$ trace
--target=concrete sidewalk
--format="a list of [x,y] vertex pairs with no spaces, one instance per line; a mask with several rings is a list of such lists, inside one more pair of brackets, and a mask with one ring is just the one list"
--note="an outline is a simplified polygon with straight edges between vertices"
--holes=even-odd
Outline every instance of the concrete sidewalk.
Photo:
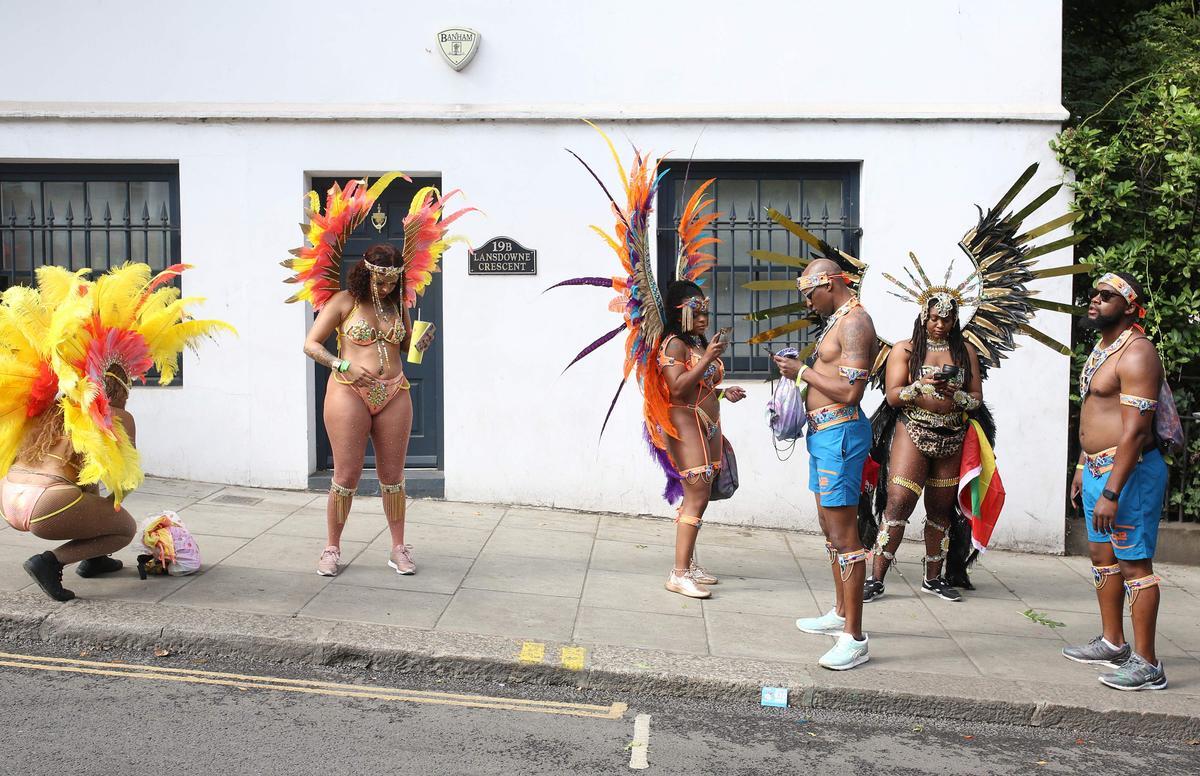
[[[416,576],[401,577],[385,566],[390,543],[379,498],[357,497],[342,542],[343,572],[333,580],[315,575],[316,558],[324,544],[324,494],[249,489],[191,482],[151,480],[126,502],[139,519],[159,509],[175,509],[198,538],[206,568],[194,577],[138,579],[129,549],[120,554],[128,568],[110,578],[83,580],[68,571],[65,582],[81,599],[57,605],[33,586],[19,563],[49,545],[5,526],[0,531],[0,634],[82,644],[236,653],[251,650],[273,659],[384,664],[604,687],[755,700],[759,685],[791,686],[793,705],[904,711],[924,715],[1192,737],[1200,735],[1200,568],[1162,564],[1164,586],[1158,648],[1171,683],[1168,692],[1121,693],[1099,685],[1097,669],[1068,662],[1058,654],[1065,644],[1084,642],[1099,630],[1087,560],[991,551],[972,572],[977,589],[958,605],[918,593],[921,565],[904,561],[889,575],[887,596],[866,606],[865,625],[872,638],[870,664],[838,674],[815,665],[832,640],[798,632],[793,619],[829,609],[833,586],[821,538],[803,533],[707,525],[701,533],[701,561],[723,581],[704,603],[669,593],[662,586],[672,558],[673,524],[667,520],[421,500],[409,505],[407,537],[419,567]],[[1041,625],[1021,614],[1031,608],[1063,627]],[[901,557],[915,562],[923,552],[914,541]]]

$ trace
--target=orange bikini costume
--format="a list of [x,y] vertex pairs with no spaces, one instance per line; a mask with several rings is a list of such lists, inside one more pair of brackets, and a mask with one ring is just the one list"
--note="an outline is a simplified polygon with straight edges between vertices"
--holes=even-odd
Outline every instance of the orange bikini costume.
[[[717,386],[722,382],[724,375],[724,367],[719,359],[711,363],[698,384],[699,391],[695,404],[670,403],[670,407],[690,410],[693,414],[700,437],[706,444],[721,433],[720,422],[711,418],[701,406],[705,399],[715,394],[720,398]],[[710,484],[720,467],[720,444],[715,460],[708,460],[702,465],[685,469],[679,468],[678,462],[674,462],[680,476],[691,485],[701,480]],[[658,364],[660,368],[670,367],[679,365],[678,359],[668,355],[666,351],[669,344],[679,337],[670,334],[662,343],[658,357]],[[689,371],[695,368],[703,355],[690,347],[683,366]],[[712,456],[710,451],[708,458]]]
[[[361,346],[377,345],[383,353],[387,344],[399,346],[406,335],[406,331],[402,316],[398,315],[391,328],[387,330],[380,330],[370,325],[361,317],[348,327],[337,329],[340,356],[340,342],[343,335],[351,342]],[[404,374],[387,380],[375,380],[370,388],[360,387],[341,379],[335,371],[332,378],[337,382],[351,388],[362,398],[372,416],[382,411],[401,391],[410,389],[410,384]],[[352,319],[359,306],[356,303],[346,320]]]

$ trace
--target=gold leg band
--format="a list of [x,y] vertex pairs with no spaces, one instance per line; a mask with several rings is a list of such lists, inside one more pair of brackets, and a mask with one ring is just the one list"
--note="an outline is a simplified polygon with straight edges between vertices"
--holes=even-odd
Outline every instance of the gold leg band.
[[930,478],[926,480],[926,487],[942,488],[955,487],[959,484],[960,478],[958,477],[952,477],[948,478]]
[[402,482],[392,485],[380,483],[380,487],[385,515],[389,523],[403,522],[406,512],[406,499],[405,484]]
[[912,480],[898,475],[891,476],[891,483],[905,488],[920,496],[922,492],[922,487]]
[[335,518],[339,524],[344,524],[347,520],[355,492],[353,489],[347,488],[339,485],[335,482],[331,481],[329,493],[330,502],[333,508]]
[[693,516],[684,514],[680,511],[673,522],[689,525],[698,528],[702,525],[702,518],[698,516]]

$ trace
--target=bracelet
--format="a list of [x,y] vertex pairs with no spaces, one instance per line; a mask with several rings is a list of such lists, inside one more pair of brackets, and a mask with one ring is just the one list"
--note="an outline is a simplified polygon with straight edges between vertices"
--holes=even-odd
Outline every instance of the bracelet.
[[979,407],[981,402],[969,393],[959,390],[954,393],[953,400],[956,405],[966,410],[970,411]]
[[1077,471],[1082,470],[1086,467],[1081,463],[1076,465],[1076,467],[1075,467]]
[[718,400],[723,400],[725,397],[725,389],[722,389],[718,390],[717,395]]
[[809,368],[807,364],[802,364],[799,368],[795,381],[797,387],[802,387],[801,383],[806,382],[803,377],[804,372]]
[[336,367],[336,371],[342,373],[347,372],[351,364],[348,360],[342,359]]

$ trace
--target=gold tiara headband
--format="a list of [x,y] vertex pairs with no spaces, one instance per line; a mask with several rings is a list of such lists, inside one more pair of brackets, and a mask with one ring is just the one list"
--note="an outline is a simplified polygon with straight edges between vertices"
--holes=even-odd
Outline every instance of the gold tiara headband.
[[395,280],[399,278],[403,271],[403,267],[385,267],[376,265],[364,259],[363,263],[370,272],[386,280]]
[[947,269],[942,284],[935,284],[931,281],[917,257],[910,251],[909,258],[918,275],[914,275],[907,266],[903,268],[913,286],[911,286],[897,279],[889,273],[883,273],[883,277],[904,292],[887,291],[894,296],[918,304],[922,321],[927,320],[931,305],[939,317],[947,318],[954,314],[954,307],[975,306],[982,301],[980,297],[981,278],[978,270],[973,271],[964,281],[955,287],[949,287],[949,279],[953,269],[953,259]]

